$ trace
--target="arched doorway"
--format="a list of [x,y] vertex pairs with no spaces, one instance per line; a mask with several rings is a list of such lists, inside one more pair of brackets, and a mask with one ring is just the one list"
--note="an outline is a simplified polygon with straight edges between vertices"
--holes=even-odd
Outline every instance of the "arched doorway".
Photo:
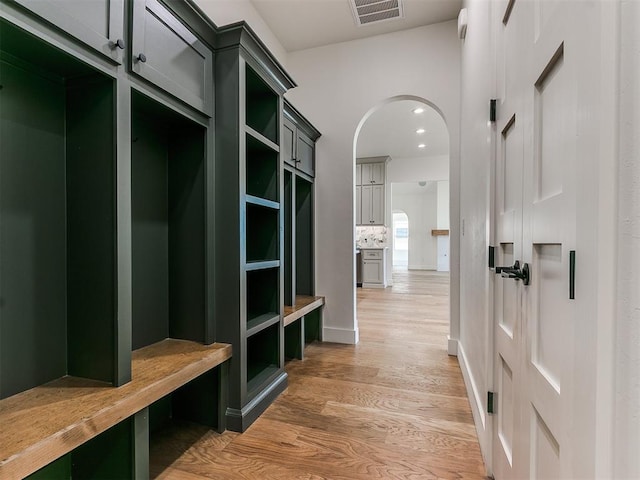
[[[445,197],[437,194],[443,186],[442,192],[446,192],[446,229],[449,224],[449,203],[450,141],[448,127],[439,108],[423,98],[405,95],[386,99],[370,109],[362,118],[355,132],[353,145],[354,159],[354,177],[358,183],[358,164],[386,157],[387,164],[384,186],[384,220],[366,224],[359,224],[357,219],[363,218],[359,210],[363,207],[361,199],[362,191],[354,184],[355,231],[356,247],[360,238],[385,239],[375,245],[386,248],[386,285],[393,286],[394,257],[399,254],[394,248],[395,230],[393,226],[393,203],[392,192],[393,188],[413,184],[423,197],[416,195],[415,202],[423,202],[415,208],[410,207],[416,215],[420,227],[413,230],[427,252],[420,251],[414,256],[415,262],[411,266],[407,257],[405,268],[428,270],[438,270],[438,252],[436,239],[431,232],[443,228],[441,219],[436,220],[437,205],[426,205],[424,192],[429,190],[434,202]],[[457,338],[457,315],[451,314],[451,338]],[[458,291],[458,276],[452,273],[451,291]],[[425,218],[425,210],[429,212],[429,219]],[[449,346],[449,353],[455,353]]]

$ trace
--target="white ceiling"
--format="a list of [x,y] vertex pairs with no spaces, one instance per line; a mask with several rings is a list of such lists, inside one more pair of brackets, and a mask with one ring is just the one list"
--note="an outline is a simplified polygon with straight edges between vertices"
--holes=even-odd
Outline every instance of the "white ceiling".
[[[390,156],[394,159],[427,157],[445,155],[449,155],[449,140],[447,127],[441,116],[432,108],[414,100],[402,100],[387,104],[374,112],[365,122],[358,137],[356,149],[357,157]],[[415,114],[412,110],[420,106],[425,109],[423,113]],[[424,128],[426,133],[420,134],[415,133],[418,128]],[[426,148],[417,148],[420,143],[425,143]]]
[[404,18],[390,20],[356,27],[349,0],[250,0],[285,49],[290,52],[336,43],[438,23],[457,18],[462,2],[461,0],[403,0],[404,8]]
[[[288,52],[377,35],[455,19],[461,7],[461,0],[403,0],[404,18],[390,20],[363,26],[356,26],[349,0],[250,0],[267,25]],[[387,104],[373,113],[361,129],[357,145],[357,157],[389,155],[395,160],[405,158],[421,158],[449,154],[448,130],[443,120],[435,110],[416,101],[403,100]],[[426,107],[424,113],[417,115],[411,111],[418,106]],[[421,135],[416,134],[417,128],[423,128],[427,131]],[[425,149],[418,148],[419,143],[426,143]]]

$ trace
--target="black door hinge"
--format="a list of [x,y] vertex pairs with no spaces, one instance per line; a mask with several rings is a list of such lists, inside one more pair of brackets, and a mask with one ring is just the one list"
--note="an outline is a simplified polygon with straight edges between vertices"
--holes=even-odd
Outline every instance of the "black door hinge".
[[490,102],[490,112],[489,117],[490,122],[495,122],[496,120],[496,116],[497,100],[495,99],[491,99]]
[[494,406],[494,392],[489,391],[487,394],[487,413],[489,414],[493,414],[495,413]]
[[491,268],[495,268],[495,247],[493,246],[489,246],[488,249],[488,268],[493,269]]

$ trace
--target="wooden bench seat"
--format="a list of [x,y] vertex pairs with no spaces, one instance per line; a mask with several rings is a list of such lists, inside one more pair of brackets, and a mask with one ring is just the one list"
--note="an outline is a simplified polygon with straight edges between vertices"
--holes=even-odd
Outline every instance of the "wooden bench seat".
[[313,296],[297,295],[295,301],[295,306],[284,306],[284,315],[283,322],[285,327],[285,357],[292,358],[303,359],[303,352],[306,338],[304,317],[317,310],[319,317],[317,328],[318,332],[318,339],[322,328],[322,312],[325,302],[325,297],[321,296]]
[[203,345],[188,341],[168,339],[135,351],[132,355],[132,381],[120,387],[113,387],[100,382],[67,376],[10,397],[0,401],[0,479],[22,478],[36,471],[184,385],[202,374],[227,361],[231,356],[231,346],[227,344]]
[[323,296],[310,296],[296,295],[295,306],[284,306],[284,325],[285,327],[310,312],[324,305],[325,299]]

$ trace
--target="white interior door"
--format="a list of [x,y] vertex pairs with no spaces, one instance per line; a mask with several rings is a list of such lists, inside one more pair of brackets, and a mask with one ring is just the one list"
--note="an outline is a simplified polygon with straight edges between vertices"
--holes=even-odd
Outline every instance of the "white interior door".
[[[530,270],[530,284],[511,278],[496,277],[494,301],[494,388],[496,395],[492,465],[496,479],[512,478],[555,479],[573,477],[576,443],[573,432],[577,423],[593,421],[593,413],[576,405],[575,376],[583,366],[573,353],[576,324],[574,305],[569,298],[569,253],[575,249],[576,215],[575,171],[580,113],[576,84],[591,80],[582,76],[589,59],[581,51],[581,35],[588,35],[588,25],[575,25],[576,9],[586,5],[557,0],[522,1],[502,2],[503,10],[496,12],[497,86],[498,100],[495,209],[495,233],[498,265],[527,264]],[[587,395],[596,385],[581,381]]]

